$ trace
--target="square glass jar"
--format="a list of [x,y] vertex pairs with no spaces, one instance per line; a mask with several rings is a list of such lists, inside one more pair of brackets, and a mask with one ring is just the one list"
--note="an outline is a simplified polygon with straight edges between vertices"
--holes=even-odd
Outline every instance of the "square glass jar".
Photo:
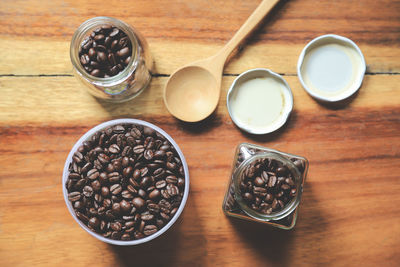
[[[303,157],[287,153],[256,145],[245,143],[238,145],[235,151],[231,175],[229,179],[228,186],[223,203],[222,208],[224,212],[227,216],[235,217],[241,219],[267,224],[282,229],[288,230],[293,228],[296,222],[298,210],[298,206],[300,202],[304,184],[308,169],[309,164],[307,159]],[[272,213],[268,215],[257,212],[248,207],[242,198],[240,197],[238,185],[244,171],[250,164],[256,160],[263,158],[271,158],[284,164],[289,167],[290,171],[294,175],[297,192],[296,196],[280,211]]]

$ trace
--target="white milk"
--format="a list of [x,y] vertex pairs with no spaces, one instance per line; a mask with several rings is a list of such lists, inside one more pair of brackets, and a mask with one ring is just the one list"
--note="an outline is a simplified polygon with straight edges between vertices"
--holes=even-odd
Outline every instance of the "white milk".
[[240,124],[245,125],[258,130],[262,129],[270,125],[276,121],[282,113],[284,105],[284,100],[283,91],[285,88],[282,82],[272,77],[266,78],[256,78],[248,80],[239,85],[238,86],[232,96],[230,106],[231,104],[231,110],[235,118]]

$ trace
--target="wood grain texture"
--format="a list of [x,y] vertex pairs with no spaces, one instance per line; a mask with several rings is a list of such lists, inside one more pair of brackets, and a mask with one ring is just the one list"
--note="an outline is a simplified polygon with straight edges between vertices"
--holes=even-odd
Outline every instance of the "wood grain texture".
[[[182,123],[169,115],[162,101],[162,89],[170,73],[183,64],[213,54],[231,37],[260,1],[107,1],[113,8],[105,7],[98,1],[55,0],[51,1],[0,1],[0,266],[85,266],[89,265],[108,266],[306,266],[332,265],[398,266],[400,262],[400,108],[400,47],[400,1],[315,1],[309,0],[283,1],[272,15],[249,41],[248,46],[231,60],[224,72],[221,98],[216,112],[203,122],[195,124]],[[142,119],[158,125],[171,135],[180,146],[188,162],[191,180],[189,197],[184,211],[177,223],[163,236],[143,246],[121,248],[101,243],[84,232],[75,222],[66,209],[61,190],[62,169],[69,150],[85,131],[101,122],[122,117]],[[71,35],[77,26],[87,18],[100,15],[115,16],[133,25],[145,35],[156,63],[156,74],[149,87],[138,98],[123,104],[103,103],[92,98],[72,75],[68,52]],[[221,209],[235,148],[240,142],[249,142],[307,157],[311,163],[300,208],[298,222],[292,231],[284,231],[225,217]],[[346,36],[357,42],[364,53],[369,68],[362,87],[351,100],[338,107],[321,105],[304,92],[296,76],[297,58],[305,43],[323,33],[334,33]],[[238,73],[254,67],[266,67],[283,74],[293,91],[295,108],[287,124],[278,132],[265,136],[252,136],[239,131],[229,118],[225,104],[227,90]]]

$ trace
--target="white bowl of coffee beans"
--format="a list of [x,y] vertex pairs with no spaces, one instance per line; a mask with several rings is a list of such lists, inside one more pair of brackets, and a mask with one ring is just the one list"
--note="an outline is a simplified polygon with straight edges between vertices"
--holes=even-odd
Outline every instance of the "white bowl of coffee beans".
[[179,147],[169,135],[157,126],[144,121],[133,119],[118,119],[103,123],[91,129],[79,139],[70,152],[66,161],[63,174],[63,192],[65,201],[69,211],[78,224],[87,232],[101,241],[116,245],[138,245],[149,241],[161,235],[173,225],[183,211],[189,192],[189,175],[187,163]]

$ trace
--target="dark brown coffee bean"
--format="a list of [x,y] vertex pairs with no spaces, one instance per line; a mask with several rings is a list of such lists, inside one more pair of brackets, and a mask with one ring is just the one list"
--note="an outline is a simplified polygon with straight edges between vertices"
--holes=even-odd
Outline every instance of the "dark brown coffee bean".
[[128,65],[131,60],[131,56],[129,56],[122,62],[126,65]]
[[166,187],[166,189],[168,193],[169,196],[174,196],[179,194],[179,190],[178,187],[172,184],[168,184]]
[[112,51],[114,51],[118,50],[119,46],[118,42],[119,44],[119,41],[118,40],[114,40],[111,44],[110,48],[111,48]]
[[132,204],[139,210],[140,210],[145,206],[145,202],[142,198],[138,197],[137,197],[132,200]]
[[119,215],[121,212],[121,208],[120,203],[114,203],[112,206],[112,211],[115,215]]
[[168,176],[167,176],[165,180],[166,180],[167,183],[173,184],[177,184],[178,182],[178,180],[176,176],[170,176],[172,175]]
[[157,200],[160,196],[161,195],[159,190],[157,189],[155,189],[149,193],[149,198],[153,200]]
[[[126,241],[127,241],[131,240],[131,236],[127,233],[126,233],[121,236],[121,240]],[[131,228],[132,230],[130,231],[133,231],[133,228]]]
[[89,186],[85,186],[83,189],[83,195],[89,198],[93,195],[93,188]]
[[120,222],[113,222],[115,223],[111,223],[110,226],[113,231],[121,231],[122,226]]
[[296,196],[297,190],[294,188],[292,188],[290,192],[290,196],[292,197]]
[[110,193],[109,188],[104,186],[101,188],[101,195],[104,197],[108,197]]
[[139,146],[135,146],[133,149],[133,152],[136,154],[140,154],[144,152],[145,149],[143,145],[137,145]]
[[96,54],[97,54],[94,48],[90,48],[88,54],[88,56],[92,59],[96,59]]
[[156,183],[155,187],[158,189],[160,189],[164,188],[167,184],[165,180],[161,180],[157,182]]
[[96,169],[92,169],[87,172],[87,176],[90,180],[94,180],[98,178],[100,174],[98,170]]
[[106,173],[105,172],[101,172],[103,173],[100,173],[99,178],[100,183],[103,185],[107,183],[108,181],[108,177]]
[[117,172],[114,172],[110,173],[107,175],[108,179],[108,181],[112,184],[118,183],[120,180],[120,174]]
[[80,61],[82,65],[86,65],[89,64],[90,60],[89,56],[87,54],[83,54],[80,58]]
[[157,232],[158,231],[157,226],[153,225],[147,225],[144,227],[143,234],[147,236],[148,236],[153,234]]
[[148,176],[144,177],[140,183],[140,187],[145,189],[145,188],[149,187],[152,183],[152,179]]
[[124,168],[123,171],[123,175],[126,177],[130,177],[132,175],[133,169],[130,165],[129,167]]
[[100,225],[100,221],[97,217],[94,217],[90,218],[90,219],[88,223],[88,226],[92,228],[93,229],[98,229]]
[[151,160],[153,159],[154,154],[152,150],[145,150],[144,153],[144,157],[145,159],[150,161]]
[[109,162],[110,161],[109,157],[105,154],[104,153],[100,153],[98,156],[98,161],[99,159],[100,163],[105,164]]
[[128,56],[130,54],[130,50],[129,47],[125,47],[123,48],[117,52],[117,54],[120,58],[124,58]]
[[122,189],[121,185],[119,184],[113,184],[110,188],[110,190],[113,195],[117,195],[121,193]]
[[268,187],[271,188],[275,187],[277,181],[277,177],[275,176],[270,176],[269,178]]
[[81,178],[81,176],[77,173],[71,173],[68,175],[68,179],[75,180],[77,180]]
[[109,148],[108,150],[110,153],[117,154],[120,152],[120,149],[118,145],[114,144],[112,144]]
[[146,221],[150,221],[154,219],[154,215],[152,214],[142,214],[141,216],[141,220]]
[[108,35],[113,38],[114,37],[116,37],[119,33],[120,32],[118,28],[113,28],[112,32]]
[[264,180],[260,177],[256,177],[254,180],[254,184],[259,187],[263,186],[264,184]]
[[125,200],[122,200],[120,203],[121,210],[123,214],[129,214],[129,213],[131,210],[131,204]]
[[81,193],[79,192],[72,192],[68,194],[68,197],[69,201],[74,202],[74,201],[78,201],[81,197]]
[[138,193],[136,189],[130,184],[127,186],[127,190],[133,194],[136,195]]
[[284,166],[280,167],[278,167],[276,171],[276,172],[278,176],[282,176],[286,175],[287,171],[287,168]]
[[[129,163],[129,158],[126,156],[125,155],[122,159],[122,162],[121,163],[124,168],[128,167]],[[133,172],[133,169],[132,170]]]
[[127,199],[131,199],[133,198],[133,194],[128,190],[125,190],[121,192],[121,194],[122,198]]
[[96,192],[100,191],[101,187],[101,185],[99,181],[97,180],[96,180],[91,183],[91,187],[92,187],[94,192]]
[[252,202],[254,198],[253,195],[247,192],[245,193],[244,193],[242,197],[243,197],[244,200],[248,202]]
[[304,162],[302,160],[298,160],[298,159],[293,162],[294,164],[299,170],[301,173],[304,169]]

